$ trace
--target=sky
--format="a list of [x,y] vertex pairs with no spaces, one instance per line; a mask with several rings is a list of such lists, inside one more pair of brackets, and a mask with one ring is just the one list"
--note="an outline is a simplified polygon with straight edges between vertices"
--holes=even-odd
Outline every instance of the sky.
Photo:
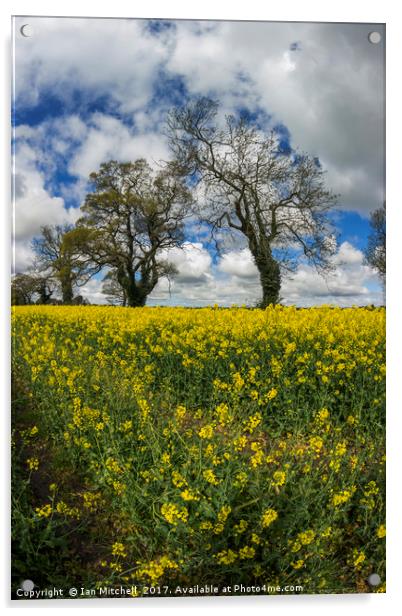
[[[88,191],[88,175],[108,159],[125,161],[145,157],[152,165],[171,156],[163,132],[167,110],[203,94],[219,100],[222,114],[246,111],[256,117],[262,131],[276,130],[286,147],[300,150],[318,158],[326,174],[327,186],[340,196],[333,216],[339,235],[332,273],[323,278],[311,267],[301,262],[295,273],[282,279],[282,303],[308,306],[320,304],[355,305],[382,304],[384,300],[379,277],[364,262],[363,253],[370,230],[369,215],[384,202],[384,26],[377,24],[348,24],[212,21],[178,21],[17,17],[15,21],[14,89],[13,112],[14,136],[14,160],[15,272],[24,272],[32,261],[31,242],[44,224],[74,223],[80,217],[80,207]],[[182,249],[172,249],[167,256],[179,270],[173,281],[161,279],[149,298],[148,304],[201,306],[206,305],[255,304],[260,295],[258,272],[245,245],[231,246],[218,257],[204,233],[188,228]],[[100,276],[89,281],[79,292],[94,303],[105,303]],[[367,37],[371,31],[381,32],[382,42],[373,45]],[[29,22],[32,36],[23,37],[19,28]]]

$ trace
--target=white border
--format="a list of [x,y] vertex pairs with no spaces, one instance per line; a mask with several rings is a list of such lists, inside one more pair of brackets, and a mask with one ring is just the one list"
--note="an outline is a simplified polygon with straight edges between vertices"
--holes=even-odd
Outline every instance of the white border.
[[[401,102],[400,80],[401,36],[402,22],[397,2],[390,0],[378,0],[326,2],[322,0],[288,0],[284,2],[249,0],[236,6],[231,2],[204,0],[200,3],[154,0],[140,2],[121,0],[100,4],[86,0],[59,0],[11,1],[3,0],[0,23],[4,55],[1,64],[3,93],[0,97],[1,110],[5,128],[3,144],[3,163],[0,167],[3,192],[1,238],[2,261],[1,276],[1,332],[0,347],[3,351],[0,372],[6,403],[2,406],[1,455],[0,460],[4,503],[0,511],[2,524],[2,553],[0,577],[0,600],[5,608],[24,613],[26,609],[67,609],[79,613],[86,608],[123,609],[172,613],[180,610],[223,612],[241,612],[252,609],[258,614],[276,613],[283,614],[334,614],[343,609],[350,613],[375,614],[397,604],[400,581],[402,577],[401,558],[401,502],[399,460],[402,409],[397,403],[402,362],[400,329],[401,309],[401,282],[399,245],[402,227],[400,106]],[[33,15],[119,17],[146,17],[204,19],[241,19],[290,21],[387,22],[387,194],[388,242],[387,252],[388,350],[388,424],[387,431],[388,453],[387,525],[389,535],[387,562],[387,595],[309,596],[187,599],[117,600],[14,602],[9,602],[9,511],[9,458],[9,324],[10,218],[10,133],[9,129],[11,66],[11,15]]]

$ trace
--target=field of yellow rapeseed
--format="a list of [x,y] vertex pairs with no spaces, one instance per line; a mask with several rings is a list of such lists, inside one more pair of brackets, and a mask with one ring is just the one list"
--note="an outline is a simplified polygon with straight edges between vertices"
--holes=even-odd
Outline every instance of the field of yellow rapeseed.
[[303,585],[303,592],[371,592],[366,578],[373,572],[385,579],[384,437],[385,419],[385,309],[324,307],[308,309],[276,306],[263,310],[204,308],[32,307],[13,309],[13,565],[15,585],[27,577],[39,585],[135,585],[157,587],[202,584]]

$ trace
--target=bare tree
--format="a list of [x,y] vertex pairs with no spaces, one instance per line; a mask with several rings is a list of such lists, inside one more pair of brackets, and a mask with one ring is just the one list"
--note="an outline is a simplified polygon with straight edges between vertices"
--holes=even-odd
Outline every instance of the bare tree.
[[383,206],[372,212],[370,219],[370,223],[372,231],[368,239],[368,244],[365,253],[366,262],[377,271],[385,289],[386,267],[386,205],[384,201]]
[[106,295],[108,303],[114,305],[127,306],[127,298],[126,293],[123,287],[119,283],[117,279],[117,275],[116,271],[112,270],[103,277],[102,293]]
[[72,234],[81,233],[81,239],[77,243],[82,253],[86,255],[99,267],[108,267],[112,269],[114,280],[121,288],[128,306],[143,306],[160,278],[172,274],[172,265],[161,256],[171,247],[180,246],[184,239],[184,220],[189,213],[192,200],[191,194],[183,179],[176,176],[174,166],[166,166],[163,170],[154,171],[143,158],[132,162],[123,163],[112,161],[102,164],[99,171],[90,175],[93,191],[87,195],[83,209],[84,216],[77,222],[77,229]]
[[202,218],[210,226],[213,237],[217,238],[226,230],[245,238],[259,273],[262,291],[261,306],[278,303],[281,284],[281,269],[295,269],[301,255],[321,272],[330,267],[329,258],[334,249],[333,230],[326,213],[336,203],[336,195],[325,188],[323,171],[318,161],[305,154],[283,153],[274,131],[267,135],[243,118],[226,117],[222,127],[217,123],[218,103],[207,98],[201,98],[185,107],[173,109],[167,119],[167,133],[178,170],[204,189],[205,204],[202,208]]
[[60,287],[63,304],[72,304],[74,300],[74,287],[84,285],[100,268],[96,266],[80,252],[80,246],[74,242],[73,225],[58,225],[52,226],[48,225],[41,228],[41,236],[34,238],[32,244],[36,257],[35,268],[57,281]]

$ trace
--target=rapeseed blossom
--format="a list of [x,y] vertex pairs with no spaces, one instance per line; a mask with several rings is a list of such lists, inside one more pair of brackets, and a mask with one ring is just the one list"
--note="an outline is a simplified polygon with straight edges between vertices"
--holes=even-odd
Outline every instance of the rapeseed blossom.
[[269,526],[278,518],[278,513],[273,509],[270,508],[265,510],[262,516],[262,524],[263,528],[267,528]]
[[[16,425],[13,441],[23,485],[29,488],[42,480],[49,489],[42,502],[35,491],[16,512],[16,519],[23,520],[25,534],[41,542],[40,533],[47,533],[51,541],[61,536],[72,537],[74,548],[84,536],[87,545],[104,546],[105,553],[82,564],[82,578],[99,579],[99,566],[107,584],[169,585],[198,583],[200,566],[221,586],[235,579],[242,583],[267,580],[280,583],[276,571],[284,571],[290,583],[299,583],[314,591],[342,592],[344,583],[338,573],[341,569],[349,587],[359,592],[373,562],[383,577],[385,533],[384,516],[384,309],[338,309],[327,306],[309,309],[278,306],[262,310],[205,308],[197,309],[150,307],[135,309],[93,306],[27,306],[13,309],[13,361],[21,399],[28,400],[32,412],[22,426]],[[61,553],[60,564],[72,557]]]
[[161,513],[165,520],[174,526],[178,524],[179,521],[187,522],[188,516],[188,510],[184,507],[179,507],[172,503],[164,503],[161,508]]

